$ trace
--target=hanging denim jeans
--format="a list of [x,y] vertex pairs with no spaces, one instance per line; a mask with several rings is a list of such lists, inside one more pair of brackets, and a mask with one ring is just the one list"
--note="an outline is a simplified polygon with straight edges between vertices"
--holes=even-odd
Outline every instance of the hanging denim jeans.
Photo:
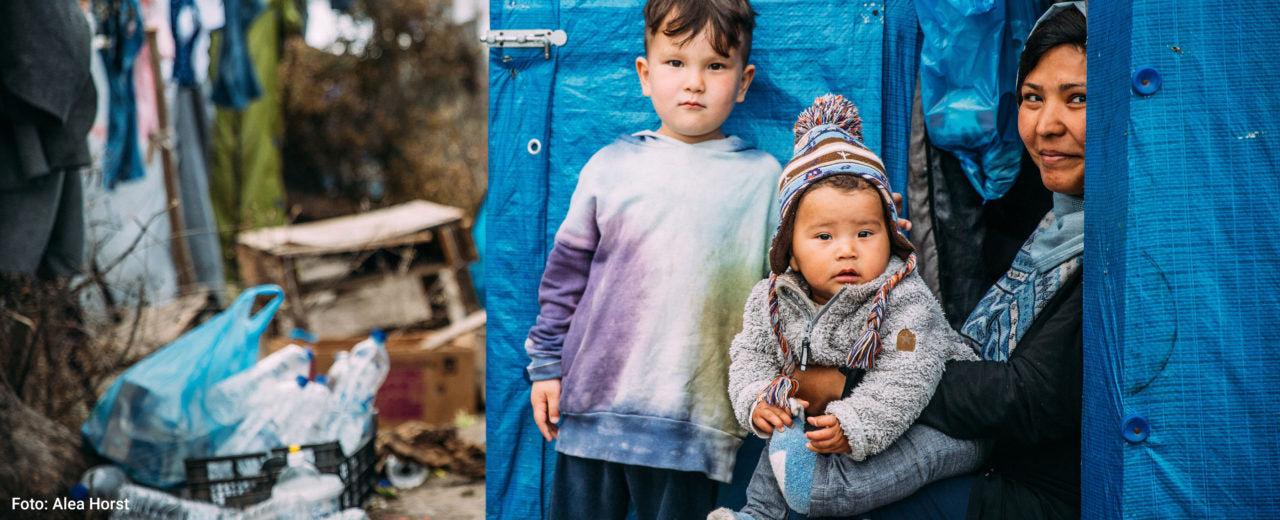
[[133,68],[140,49],[145,40],[144,26],[137,0],[97,0],[94,5],[99,35],[106,37],[106,42],[100,51],[106,71],[109,94],[108,128],[103,165],[103,176],[106,189],[111,190],[120,182],[141,178],[145,172],[137,139],[138,128],[133,80]]
[[170,0],[170,24],[175,43],[175,55],[173,65],[173,78],[180,87],[193,87],[197,85],[192,59],[192,55],[197,38],[202,28],[199,11],[194,0]]
[[212,99],[216,105],[242,111],[254,99],[260,96],[262,90],[253,66],[246,40],[249,27],[264,8],[262,0],[226,0],[224,4],[225,10],[225,24],[222,30],[216,76],[213,85]]

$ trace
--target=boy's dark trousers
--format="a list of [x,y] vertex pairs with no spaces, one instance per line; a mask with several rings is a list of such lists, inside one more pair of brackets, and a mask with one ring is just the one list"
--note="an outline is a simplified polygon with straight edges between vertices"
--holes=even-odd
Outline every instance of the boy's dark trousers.
[[549,518],[553,520],[622,519],[627,515],[629,502],[633,503],[638,520],[658,519],[704,519],[715,507],[717,489],[719,484],[700,472],[690,472],[616,463],[601,460],[576,457],[558,453],[552,490]]

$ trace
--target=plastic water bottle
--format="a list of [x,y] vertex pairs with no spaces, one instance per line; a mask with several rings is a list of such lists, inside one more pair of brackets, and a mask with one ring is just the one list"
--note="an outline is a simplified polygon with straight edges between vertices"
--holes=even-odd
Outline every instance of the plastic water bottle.
[[260,391],[271,398],[270,403],[259,406],[253,406],[228,439],[216,450],[219,455],[235,455],[249,453],[262,452],[285,445],[281,437],[284,433],[291,417],[302,400],[303,389],[307,384],[307,376],[295,376],[296,380],[289,382],[278,382]]
[[277,510],[280,514],[280,518],[322,518],[337,514],[340,510],[340,497],[344,487],[340,478],[336,475],[321,473],[305,459],[305,453],[298,450],[297,446],[292,446],[287,457],[289,464],[280,474],[272,490],[272,501],[277,503]]
[[337,352],[327,375],[330,387],[336,389],[343,379],[349,366],[350,352],[345,350]]
[[389,370],[389,359],[385,346],[385,334],[375,330],[369,337],[353,346],[343,365],[339,367],[341,377],[334,382],[331,412],[327,421],[326,438],[338,440],[346,457],[351,455],[360,447],[361,442],[368,433],[374,398]]
[[389,358],[385,346],[385,334],[381,331],[374,331],[369,337],[353,346],[340,382],[336,388],[340,399],[365,409],[371,409],[373,399],[389,371]]
[[93,497],[108,500],[114,500],[119,491],[120,487],[131,482],[120,468],[110,464],[96,466],[89,469],[82,475],[78,483],[71,488],[70,497],[75,500],[84,500],[89,497]]
[[260,360],[251,367],[220,382],[212,387],[206,399],[206,407],[212,417],[220,423],[230,425],[246,417],[248,411],[261,401],[273,400],[277,397],[260,391],[273,382],[292,381],[298,376],[307,377],[315,354],[308,348],[290,344]]
[[305,377],[298,377],[300,392],[296,394],[296,401],[288,406],[284,418],[279,424],[280,428],[279,435],[281,445],[308,444],[330,439],[323,439],[320,429],[323,420],[327,414],[331,401],[331,391],[321,382],[308,383]]
[[161,491],[132,484],[123,484],[118,491],[118,500],[127,500],[127,507],[112,510],[112,518],[128,520],[157,520],[181,518],[191,520],[213,520],[235,516],[229,512],[213,504],[182,499]]

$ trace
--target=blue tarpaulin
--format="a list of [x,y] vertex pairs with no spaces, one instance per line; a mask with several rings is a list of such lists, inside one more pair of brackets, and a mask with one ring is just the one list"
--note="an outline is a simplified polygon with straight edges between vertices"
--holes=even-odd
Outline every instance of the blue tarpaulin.
[[1280,101],[1274,89],[1280,82],[1280,10],[1274,3],[1227,1],[1092,2],[1090,8],[1088,145],[1086,151],[1086,195],[1083,518],[1278,518],[1280,513],[1280,417],[1274,402],[1280,393],[1280,171]]
[[[489,312],[486,392],[488,438],[486,507],[489,518],[539,518],[545,514],[555,447],[543,442],[532,418],[523,341],[537,313],[537,288],[547,254],[576,182],[578,171],[593,153],[620,135],[660,126],[649,100],[641,95],[633,61],[643,53],[643,2],[505,0],[491,3],[491,29],[564,29],[568,35],[567,45],[552,49],[547,60],[541,48],[494,48],[490,50],[489,191],[487,198],[486,300]],[[803,3],[761,0],[752,3],[759,14],[750,61],[759,68],[745,103],[739,105],[725,126],[725,133],[741,136],[786,162],[793,142],[791,127],[797,114],[825,92],[841,93],[860,107],[868,146],[882,155],[894,186],[905,192],[910,109],[918,54],[915,11],[910,2],[898,0],[851,3],[833,0]]]
[[[1091,5],[1085,281],[1085,360],[1082,484],[1084,518],[1251,518],[1280,516],[1280,415],[1272,404],[1280,389],[1280,304],[1280,158],[1280,103],[1271,88],[1280,83],[1280,7],[1237,0],[1225,4],[1166,1]],[[536,290],[546,256],[582,165],[592,153],[621,134],[659,126],[649,102],[640,93],[632,62],[642,51],[641,2],[569,2],[506,0],[490,5],[493,29],[565,29],[570,40],[544,60],[542,48],[490,50],[490,132],[486,294],[489,312],[487,392],[488,448],[486,507],[489,518],[538,518],[544,516],[555,447],[542,441],[529,410],[523,339],[537,312]],[[914,5],[908,0],[881,3],[757,1],[758,21],[752,60],[760,69],[750,93],[724,127],[785,161],[789,157],[791,120],[816,96],[831,90],[851,98],[862,110],[869,146],[884,156],[893,186],[904,186],[909,105],[920,52]]]

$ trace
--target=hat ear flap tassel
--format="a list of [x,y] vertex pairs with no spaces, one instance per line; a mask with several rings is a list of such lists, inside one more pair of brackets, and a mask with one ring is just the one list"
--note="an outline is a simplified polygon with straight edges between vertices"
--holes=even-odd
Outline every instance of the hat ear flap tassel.
[[796,363],[791,351],[789,343],[782,334],[776,290],[778,273],[771,273],[768,296],[771,327],[775,338],[779,346],[782,362],[782,373],[760,392],[760,396],[766,403],[779,407],[786,408],[788,400],[794,395],[798,388],[798,382],[790,376],[794,371]]
[[904,265],[879,288],[873,300],[873,306],[861,333],[850,351],[846,361],[846,368],[869,370],[873,368],[875,360],[882,350],[880,327],[884,319],[886,301],[890,291],[903,279],[916,269],[917,257],[913,251],[908,257]]

